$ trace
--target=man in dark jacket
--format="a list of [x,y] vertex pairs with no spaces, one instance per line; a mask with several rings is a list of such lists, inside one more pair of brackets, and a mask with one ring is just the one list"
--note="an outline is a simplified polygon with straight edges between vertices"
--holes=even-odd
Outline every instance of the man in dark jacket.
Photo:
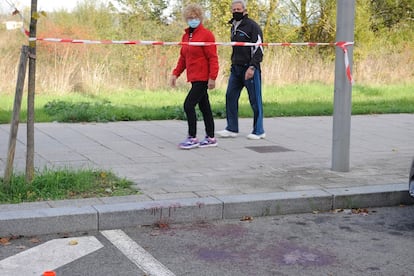
[[[223,137],[236,137],[239,131],[238,122],[238,101],[243,87],[246,87],[254,116],[253,121],[253,130],[246,138],[256,140],[265,139],[265,133],[263,125],[263,112],[261,82],[261,71],[260,64],[263,58],[263,48],[260,44],[254,46],[233,46],[231,59],[232,63],[231,68],[231,72],[226,93],[226,109],[227,127],[223,130],[217,132],[218,136]],[[262,31],[258,24],[248,17],[245,1],[241,0],[232,0],[232,7],[233,18],[228,22],[232,24],[231,31],[231,42],[263,43],[263,36]]]

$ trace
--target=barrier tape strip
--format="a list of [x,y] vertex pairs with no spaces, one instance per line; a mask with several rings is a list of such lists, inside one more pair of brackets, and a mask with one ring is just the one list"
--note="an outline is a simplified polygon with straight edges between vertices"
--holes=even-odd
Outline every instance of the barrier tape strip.
[[349,81],[351,84],[352,85],[354,84],[354,80],[351,73],[351,70],[349,62],[348,51],[347,46],[352,45],[354,44],[350,42],[339,42],[335,45],[342,49],[344,53],[344,61],[346,72],[347,77]]
[[223,46],[287,46],[307,46],[311,47],[320,46],[336,46],[340,48],[344,51],[344,57],[346,74],[348,79],[351,84],[355,84],[352,76],[349,62],[348,51],[347,46],[353,45],[355,42],[344,42],[344,41],[333,43],[317,43],[313,42],[295,43],[290,43],[286,42],[280,43],[259,43],[237,42],[175,42],[153,41],[129,40],[89,40],[73,39],[51,38],[29,38],[29,42],[39,41],[59,43],[86,44],[114,44],[131,45],[170,46],[180,45],[199,46],[210,46],[214,45]]
[[173,45],[179,45],[202,46],[209,46],[213,45],[228,46],[338,46],[346,43],[345,46],[354,44],[351,42],[325,43],[303,42],[305,43],[259,43],[237,42],[173,42],[153,41],[131,40],[87,40],[73,39],[51,38],[29,38],[29,41],[39,41],[63,43],[84,44],[114,44],[137,45],[159,45],[163,46],[164,45],[168,46]]

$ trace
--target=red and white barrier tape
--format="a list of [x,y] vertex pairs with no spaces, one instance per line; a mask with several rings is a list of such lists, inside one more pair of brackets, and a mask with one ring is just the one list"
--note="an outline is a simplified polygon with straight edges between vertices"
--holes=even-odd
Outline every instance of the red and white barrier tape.
[[131,40],[87,40],[73,39],[51,38],[29,38],[29,41],[40,41],[60,43],[87,44],[114,44],[137,45],[159,45],[164,46],[179,45],[202,46],[209,46],[213,45],[226,46],[338,46],[346,43],[345,46],[354,44],[351,42],[325,43],[304,42],[306,43],[258,43],[236,42],[173,42],[153,41]]
[[349,62],[348,51],[347,46],[353,45],[355,42],[342,42],[344,41],[333,43],[317,43],[313,42],[295,43],[257,43],[235,42],[175,42],[153,41],[129,40],[87,40],[73,39],[51,38],[29,38],[29,41],[41,41],[59,43],[86,44],[111,44],[134,45],[147,45],[153,46],[157,45],[166,46],[182,45],[199,46],[209,46],[213,45],[224,46],[307,46],[311,47],[318,46],[336,46],[341,48],[344,52],[344,57],[346,73],[348,79],[351,84],[354,83]]
[[343,50],[344,54],[344,61],[346,73],[348,79],[352,86],[354,84],[354,80],[351,73],[351,68],[350,68],[348,52],[347,46],[355,44],[352,42],[338,42],[337,41],[336,46],[341,48]]
[[349,81],[352,85],[354,83],[349,62],[348,51],[347,46],[353,45],[355,42],[342,42],[344,41],[333,43],[317,43],[313,42],[295,43],[257,43],[235,42],[174,42],[152,41],[130,40],[87,40],[73,39],[51,38],[29,38],[29,41],[33,42],[36,41],[41,41],[59,43],[86,44],[111,44],[134,45],[147,45],[153,46],[157,45],[166,46],[182,45],[199,46],[209,46],[213,45],[224,46],[307,46],[311,47],[318,46],[336,46],[341,48],[344,52],[344,58],[346,74]]

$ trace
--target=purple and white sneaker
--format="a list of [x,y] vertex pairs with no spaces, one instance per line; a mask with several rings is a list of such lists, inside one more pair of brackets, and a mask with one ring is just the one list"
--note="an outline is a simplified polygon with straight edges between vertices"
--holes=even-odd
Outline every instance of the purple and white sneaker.
[[191,149],[199,147],[199,143],[200,144],[197,138],[189,137],[186,139],[178,145],[179,148],[184,149]]
[[217,140],[216,138],[212,138],[208,136],[206,136],[205,139],[200,142],[199,145],[200,148],[209,147],[216,147],[218,145]]

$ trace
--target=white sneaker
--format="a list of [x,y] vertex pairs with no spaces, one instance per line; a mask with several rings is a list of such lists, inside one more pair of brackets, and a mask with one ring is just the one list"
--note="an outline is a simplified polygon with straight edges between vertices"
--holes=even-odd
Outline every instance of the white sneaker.
[[225,129],[221,131],[217,131],[216,134],[220,137],[225,138],[229,138],[229,137],[233,138],[237,137],[238,133],[226,130],[227,129]]
[[248,135],[247,134],[247,139],[254,140],[256,140],[265,139],[266,135],[265,133],[258,135],[252,133]]

